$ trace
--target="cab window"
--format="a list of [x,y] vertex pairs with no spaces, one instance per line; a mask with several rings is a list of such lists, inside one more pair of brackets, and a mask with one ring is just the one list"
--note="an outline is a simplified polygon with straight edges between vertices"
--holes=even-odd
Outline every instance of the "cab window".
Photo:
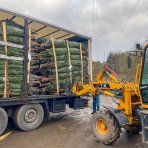
[[144,58],[143,67],[142,78],[141,81],[142,79],[141,84],[143,85],[147,85],[148,83],[148,48],[146,48],[146,50]]

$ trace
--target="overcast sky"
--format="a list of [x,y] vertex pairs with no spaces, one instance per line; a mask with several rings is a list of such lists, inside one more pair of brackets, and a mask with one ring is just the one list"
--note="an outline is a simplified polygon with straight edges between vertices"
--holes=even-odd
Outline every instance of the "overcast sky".
[[148,0],[0,0],[0,6],[35,17],[40,19],[45,20],[54,24],[88,36],[92,37],[93,41],[93,50],[92,52],[93,60],[98,60],[103,61],[111,51],[124,51],[133,48],[135,43],[139,42],[143,42],[147,40],[148,34]]

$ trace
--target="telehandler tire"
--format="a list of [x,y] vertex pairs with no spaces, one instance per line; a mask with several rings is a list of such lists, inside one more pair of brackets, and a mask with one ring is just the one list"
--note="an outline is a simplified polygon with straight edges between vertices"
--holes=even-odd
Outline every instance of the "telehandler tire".
[[92,117],[91,122],[93,134],[96,140],[97,141],[104,144],[109,145],[115,142],[120,136],[120,129],[119,125],[117,121],[112,114],[111,114],[106,110],[102,110],[100,111],[95,113]]
[[8,116],[6,110],[5,112],[5,108],[4,110],[1,106],[0,109],[0,135],[4,132],[7,126],[8,122]]
[[43,107],[39,104],[30,104],[28,105],[24,105],[22,106],[17,108],[14,114],[13,119],[14,122],[16,126],[20,129],[24,131],[28,131],[33,130],[39,127],[41,124],[43,120],[44,116],[44,112]]

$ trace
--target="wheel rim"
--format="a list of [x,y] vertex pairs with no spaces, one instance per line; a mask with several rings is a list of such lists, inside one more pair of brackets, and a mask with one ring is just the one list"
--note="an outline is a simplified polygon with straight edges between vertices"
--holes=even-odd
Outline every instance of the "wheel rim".
[[106,121],[102,120],[104,119],[100,119],[96,121],[96,128],[99,134],[104,135],[106,135],[108,133],[108,129]]
[[38,117],[37,114],[36,110],[34,109],[30,109],[28,110],[27,110],[24,116],[24,120],[28,123],[31,123],[36,121]]

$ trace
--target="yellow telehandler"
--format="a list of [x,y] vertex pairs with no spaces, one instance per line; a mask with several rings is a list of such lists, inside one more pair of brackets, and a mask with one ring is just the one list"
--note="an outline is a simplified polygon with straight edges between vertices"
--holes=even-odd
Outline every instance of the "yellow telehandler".
[[[131,55],[138,56],[141,58],[140,62],[137,66],[135,79],[134,82],[126,82],[119,80],[115,72],[108,67],[104,66],[103,70],[98,74],[94,82],[90,82],[86,84],[82,84],[81,82],[75,82],[72,88],[72,92],[74,95],[81,96],[87,94],[91,94],[93,97],[97,94],[101,94],[113,97],[117,99],[117,109],[110,106],[103,106],[104,108],[92,115],[91,123],[92,125],[92,129],[95,139],[100,142],[108,145],[114,143],[120,136],[121,128],[125,128],[126,130],[136,134],[142,131],[142,138],[143,142],[148,142],[148,45],[146,45],[141,49],[140,44],[136,44],[136,49],[129,52],[128,61],[128,67],[132,66],[131,65]],[[105,81],[103,78],[105,75],[108,76],[109,81]]]

